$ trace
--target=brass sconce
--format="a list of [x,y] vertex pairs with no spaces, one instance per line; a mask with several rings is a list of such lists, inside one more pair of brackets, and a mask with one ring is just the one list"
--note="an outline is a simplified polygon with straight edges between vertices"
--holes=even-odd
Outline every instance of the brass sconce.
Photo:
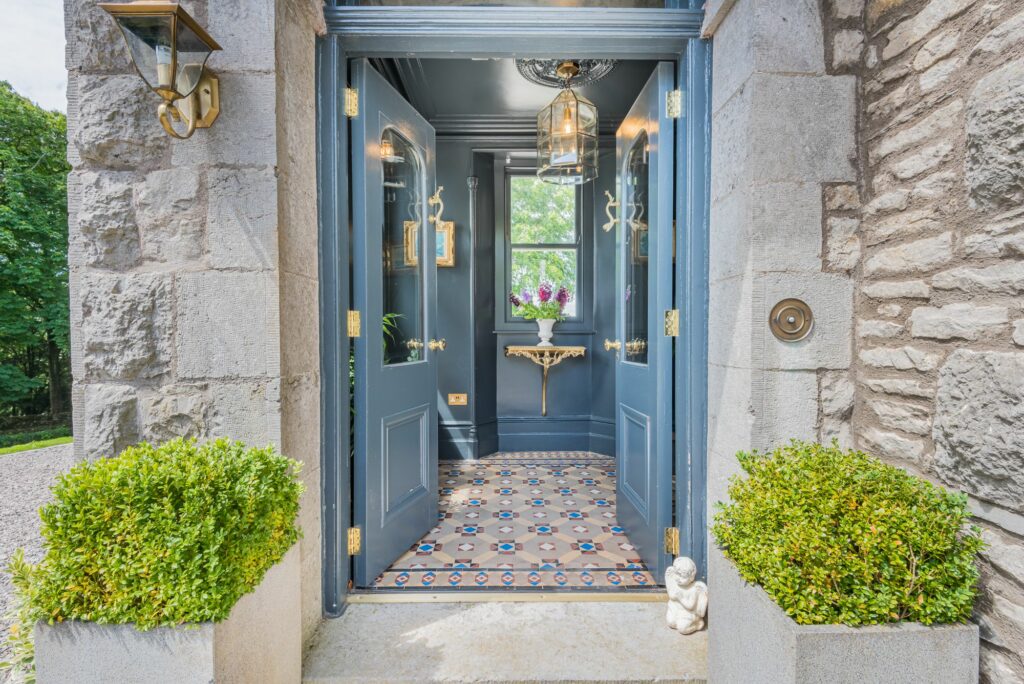
[[[150,0],[138,0],[124,3],[99,3],[100,7],[109,13],[116,21],[128,46],[134,66],[150,88],[164,99],[158,109],[159,119],[167,134],[179,139],[189,138],[197,128],[209,128],[220,113],[218,79],[204,68],[211,51],[222,49],[177,2],[162,2]],[[185,130],[179,133],[172,122],[184,122]]]

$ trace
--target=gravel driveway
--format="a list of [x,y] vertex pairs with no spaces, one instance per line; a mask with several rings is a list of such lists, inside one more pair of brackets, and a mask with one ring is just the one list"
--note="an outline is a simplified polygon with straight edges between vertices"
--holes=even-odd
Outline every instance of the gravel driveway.
[[[6,571],[8,560],[15,549],[24,547],[27,560],[36,561],[42,556],[41,544],[38,534],[39,521],[38,509],[51,498],[49,489],[59,474],[67,470],[75,463],[72,444],[66,444],[29,451],[0,455],[0,616],[6,614],[9,609],[12,588]],[[0,617],[0,662],[7,658],[8,652],[4,644],[8,629],[8,623]],[[0,682],[6,678],[6,673],[0,673]]]

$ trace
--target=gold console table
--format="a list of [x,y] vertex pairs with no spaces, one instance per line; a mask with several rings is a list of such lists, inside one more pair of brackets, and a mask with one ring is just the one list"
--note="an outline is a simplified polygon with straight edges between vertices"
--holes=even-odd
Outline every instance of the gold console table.
[[542,416],[546,416],[546,397],[549,369],[567,358],[582,357],[586,354],[586,347],[580,346],[549,346],[545,347],[526,345],[510,345],[505,348],[505,357],[524,357],[529,359],[534,363],[542,367],[542,390],[541,394]]

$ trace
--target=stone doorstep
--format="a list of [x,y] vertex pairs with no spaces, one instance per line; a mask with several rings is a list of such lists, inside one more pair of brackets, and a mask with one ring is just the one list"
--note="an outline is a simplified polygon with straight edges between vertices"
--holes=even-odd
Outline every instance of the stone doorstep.
[[300,566],[299,545],[295,544],[281,560],[267,572],[259,586],[237,602],[227,620],[216,623],[207,622],[181,627],[160,627],[141,632],[132,625],[99,625],[91,622],[71,621],[53,625],[40,622],[35,629],[35,653],[37,680],[40,684],[76,683],[80,684],[183,684],[214,682],[256,684],[290,684],[299,680],[301,667]]
[[491,602],[465,603],[350,604],[342,618],[324,621],[304,660],[304,684],[339,684],[345,682],[475,682],[511,684],[517,682],[706,682],[706,631],[685,637],[666,627],[666,602]]
[[975,624],[926,626],[916,623],[851,627],[840,625],[800,625],[787,616],[764,590],[743,580],[734,566],[713,544],[709,550],[709,593],[713,597],[709,609],[708,666],[713,682],[727,684],[807,684],[826,681],[832,684],[851,684],[865,682],[892,682],[896,684],[976,684],[979,676],[979,630]]

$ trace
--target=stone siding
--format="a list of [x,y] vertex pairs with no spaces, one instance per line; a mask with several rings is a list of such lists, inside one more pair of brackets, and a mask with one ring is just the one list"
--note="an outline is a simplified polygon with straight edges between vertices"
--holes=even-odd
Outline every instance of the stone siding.
[[[724,0],[708,3],[703,33],[713,37],[711,216],[709,271],[708,506],[726,497],[727,479],[738,471],[736,451],[770,447],[793,438],[852,440],[853,385],[851,381],[853,281],[851,274],[861,255],[858,237],[860,201],[856,138],[856,76],[828,39],[834,34],[840,49],[856,53],[863,40],[846,28],[859,26],[860,9],[836,23],[823,13],[817,0]],[[777,302],[791,296],[808,302],[816,318],[814,331],[806,340],[791,344],[778,341],[768,329],[769,312]]]
[[[1008,0],[872,0],[859,20],[864,39],[860,70],[860,152],[863,168],[863,200],[856,237],[861,250],[852,269],[857,284],[853,423],[857,445],[939,483],[967,493],[989,545],[983,559],[983,594],[976,613],[982,636],[982,681],[1015,682],[1024,680],[1024,502],[1024,266],[1024,6]],[[832,55],[845,52],[847,43],[836,37]],[[850,54],[843,63],[857,64]]]
[[314,43],[323,16],[314,0],[198,0],[182,3],[225,49],[211,56],[208,65],[220,80],[222,114],[212,129],[197,131],[189,141],[175,141],[166,135],[155,117],[159,100],[135,73],[115,22],[91,0],[66,0],[69,148],[70,271],[74,424],[77,456],[90,459],[113,455],[138,440],[160,442],[178,436],[205,438],[225,436],[260,445],[272,443],[304,464],[305,494],[301,509],[304,634],[309,636],[320,618],[319,393]]

